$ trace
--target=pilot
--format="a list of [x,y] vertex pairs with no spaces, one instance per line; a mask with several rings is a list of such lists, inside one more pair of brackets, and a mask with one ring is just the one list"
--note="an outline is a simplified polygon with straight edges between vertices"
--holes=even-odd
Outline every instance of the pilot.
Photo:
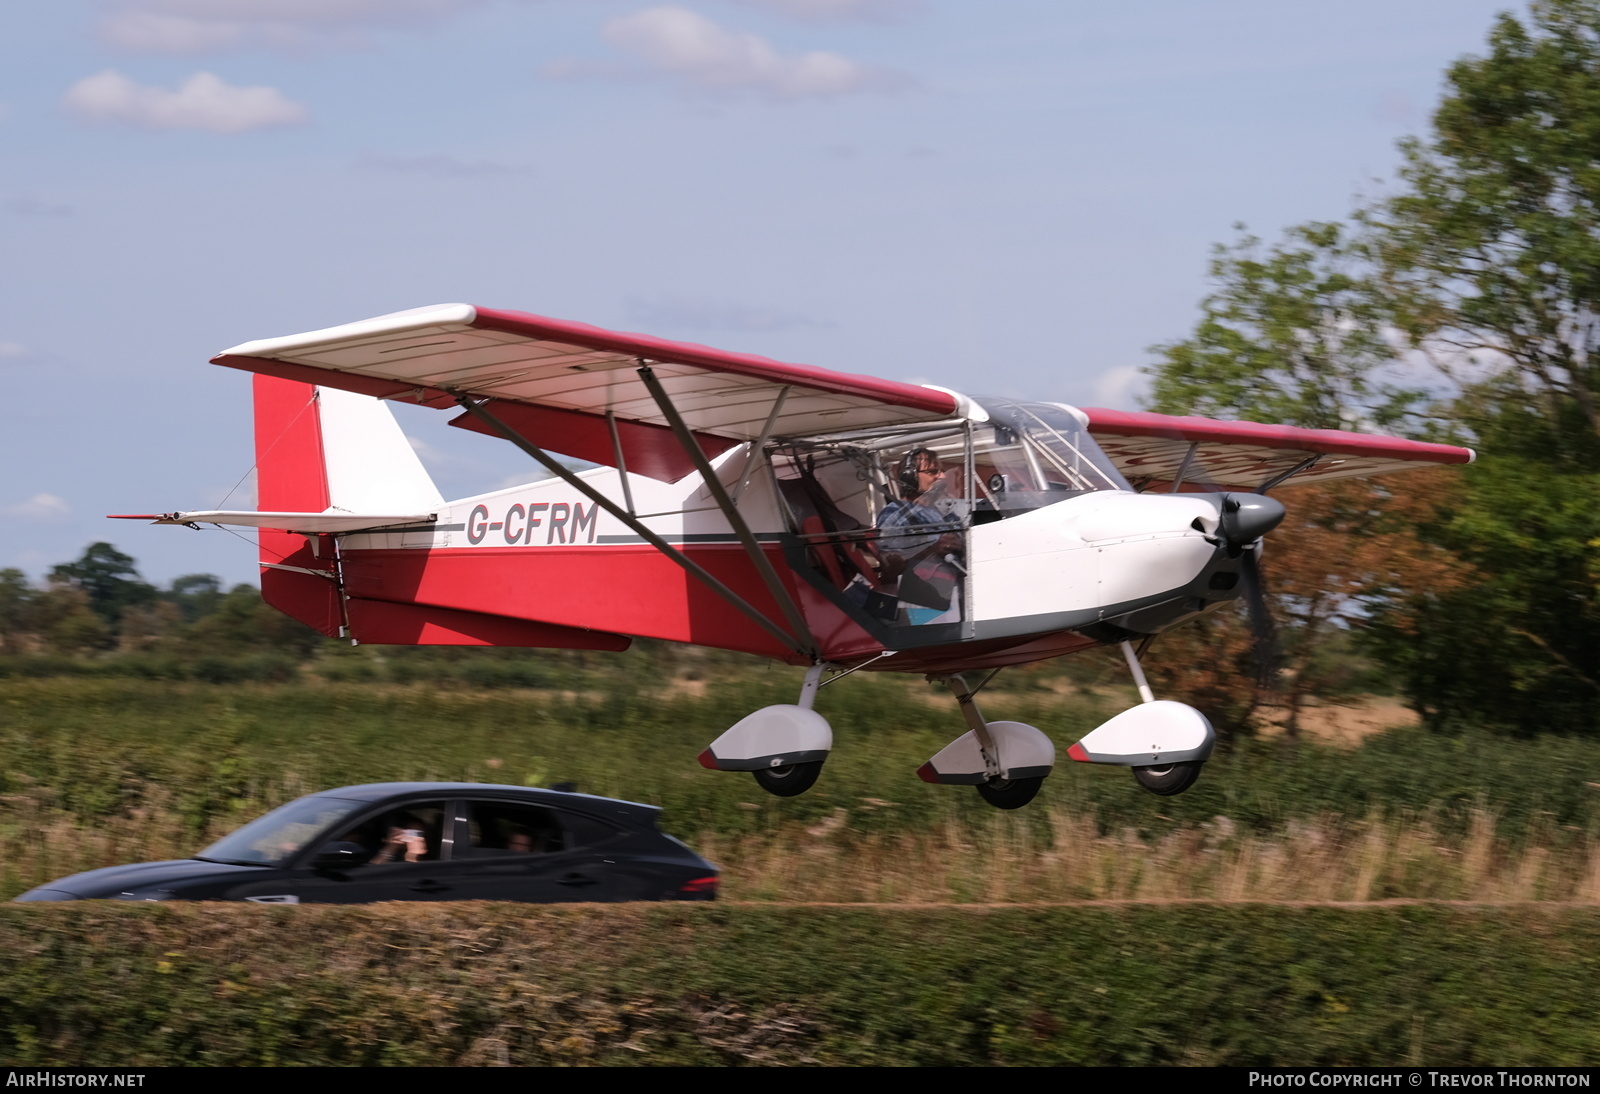
[[936,453],[926,448],[912,451],[900,461],[897,476],[902,498],[885,506],[876,523],[882,534],[879,543],[886,578],[900,578],[899,597],[909,622],[918,624],[959,620],[959,598],[954,594],[961,572],[962,535],[951,527],[954,518],[935,507],[949,492],[950,483]]

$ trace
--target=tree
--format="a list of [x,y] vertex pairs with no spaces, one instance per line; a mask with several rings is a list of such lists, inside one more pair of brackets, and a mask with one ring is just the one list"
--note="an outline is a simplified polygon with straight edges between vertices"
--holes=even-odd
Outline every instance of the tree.
[[[1488,52],[1453,64],[1429,135],[1402,143],[1405,162],[1396,192],[1359,213],[1359,238],[1314,225],[1291,231],[1285,243],[1262,254],[1255,239],[1219,252],[1212,273],[1219,283],[1193,339],[1161,347],[1154,387],[1156,406],[1323,425],[1340,400],[1358,410],[1342,420],[1426,432],[1405,415],[1429,408],[1443,429],[1480,449],[1480,461],[1455,475],[1452,494],[1406,512],[1419,545],[1458,559],[1447,582],[1418,569],[1359,597],[1388,664],[1401,674],[1412,702],[1436,726],[1471,720],[1521,732],[1600,730],[1600,358],[1600,0],[1534,0],[1525,19],[1503,14],[1491,29]],[[1396,364],[1409,352],[1431,360],[1453,396],[1422,408],[1414,393],[1381,382],[1385,344]],[[1280,612],[1298,602],[1278,596]]]
[[191,623],[218,610],[223,598],[221,580],[213,574],[189,574],[174,579],[164,598],[177,607],[184,621]]
[[[1272,248],[1247,235],[1232,247],[1217,247],[1210,270],[1213,287],[1192,337],[1152,348],[1161,358],[1152,368],[1152,409],[1323,428],[1419,426],[1415,418],[1428,393],[1396,382],[1404,371],[1365,248],[1336,224],[1316,223],[1293,228]],[[1277,635],[1274,676],[1263,688],[1244,611],[1215,614],[1163,643],[1155,674],[1171,692],[1188,697],[1224,728],[1247,729],[1263,704],[1279,707],[1288,734],[1297,733],[1299,713],[1310,699],[1338,694],[1350,680],[1349,635],[1394,588],[1425,579],[1438,586],[1452,569],[1442,552],[1421,543],[1397,513],[1422,505],[1433,484],[1345,482],[1321,486],[1292,486],[1282,494],[1290,515],[1268,541],[1261,567]]]
[[1509,384],[1493,396],[1475,392],[1471,409],[1487,456],[1461,472],[1458,502],[1419,524],[1420,534],[1472,566],[1473,579],[1452,589],[1412,588],[1376,613],[1374,632],[1381,642],[1384,660],[1402,675],[1414,705],[1433,725],[1485,724],[1524,734],[1554,731],[1594,733],[1600,726],[1600,606],[1594,593],[1600,580],[1600,475],[1561,454],[1560,438],[1588,433],[1584,417],[1574,400],[1565,406],[1564,421],[1551,425],[1544,398]]
[[87,595],[89,607],[114,629],[119,623],[124,610],[129,606],[148,603],[158,597],[158,591],[140,578],[135,567],[135,560],[107,543],[98,542],[89,546],[77,562],[59,564],[51,569],[50,581],[66,584],[82,590]]
[[1427,397],[1425,391],[1396,382],[1405,370],[1386,324],[1388,310],[1371,277],[1365,246],[1338,223],[1313,223],[1290,228],[1283,243],[1264,249],[1259,239],[1245,234],[1232,247],[1216,246],[1209,271],[1214,290],[1202,303],[1202,318],[1190,338],[1151,348],[1162,360],[1145,371],[1152,376],[1151,408],[1162,412],[1249,419],[1329,429],[1350,428],[1360,422],[1383,429],[1403,423]]
[[1393,325],[1462,385],[1452,413],[1481,450],[1480,462],[1462,473],[1463,495],[1452,515],[1424,526],[1430,538],[1470,561],[1481,575],[1468,589],[1397,608],[1402,622],[1387,630],[1390,661],[1403,668],[1417,705],[1437,721],[1481,720],[1527,734],[1552,729],[1593,733],[1600,728],[1600,610],[1596,606],[1596,549],[1600,542],[1600,122],[1600,0],[1535,0],[1525,21],[1503,14],[1492,28],[1487,55],[1464,58],[1451,67],[1429,139],[1405,142],[1404,189],[1364,213]]
[[1500,16],[1490,35],[1488,56],[1463,58],[1447,71],[1447,93],[1433,118],[1432,139],[1403,141],[1405,189],[1362,215],[1372,232],[1395,324],[1443,370],[1468,382],[1487,373],[1511,381],[1539,399],[1551,429],[1563,421],[1558,404],[1571,403],[1589,435],[1600,435],[1600,364],[1595,355],[1600,316],[1600,3],[1595,0],[1534,0],[1527,25],[1508,13]]
[[32,607],[36,594],[24,573],[19,569],[9,568],[0,571],[0,652],[19,653],[25,648],[26,636],[31,633]]

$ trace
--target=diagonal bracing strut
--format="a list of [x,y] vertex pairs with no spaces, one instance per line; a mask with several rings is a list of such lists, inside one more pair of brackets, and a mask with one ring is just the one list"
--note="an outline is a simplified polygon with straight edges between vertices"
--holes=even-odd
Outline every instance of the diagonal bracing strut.
[[595,503],[756,623],[786,647],[814,661],[816,655],[804,639],[788,633],[742,597],[611,500],[578,477],[548,454],[513,430],[477,401],[467,395],[453,393],[456,402],[502,437],[513,443],[546,469]]
[[[817,644],[800,610],[729,495],[652,369],[644,365],[637,370],[639,376],[671,427],[686,455],[692,460],[716,503],[734,531],[767,587],[770,594],[781,609],[790,628],[809,643],[811,655],[815,659]],[[759,458],[758,450],[750,456],[752,460]]]

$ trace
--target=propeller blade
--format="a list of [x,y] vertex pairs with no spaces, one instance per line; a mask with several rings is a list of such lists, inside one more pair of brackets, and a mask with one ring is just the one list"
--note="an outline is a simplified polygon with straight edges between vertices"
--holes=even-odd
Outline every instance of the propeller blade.
[[1241,575],[1248,604],[1253,638],[1252,648],[1258,686],[1265,690],[1273,690],[1276,677],[1277,659],[1277,641],[1276,628],[1266,599],[1256,550],[1247,548],[1240,557]]

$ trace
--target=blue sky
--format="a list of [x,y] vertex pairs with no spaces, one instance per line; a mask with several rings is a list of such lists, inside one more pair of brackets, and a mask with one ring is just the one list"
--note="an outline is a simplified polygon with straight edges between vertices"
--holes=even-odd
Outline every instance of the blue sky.
[[[227,507],[251,505],[248,377],[205,362],[234,343],[450,300],[510,308],[959,390],[1132,407],[1149,345],[1184,336],[1195,321],[1210,247],[1243,222],[1268,239],[1290,223],[1340,218],[1396,168],[1395,140],[1424,130],[1448,62],[1481,49],[1499,3],[1476,0],[1347,0],[1338,6],[1269,0],[1129,0],[1113,5],[1060,0],[682,0],[61,0],[10,6],[0,57],[0,370],[10,396],[0,412],[0,563],[38,575],[99,538],[117,543],[158,583],[193,571],[253,582],[254,546],[236,535],[105,522],[103,513],[216,507],[242,477]],[[514,482],[527,466],[518,452],[413,408],[401,420],[449,497]]]

